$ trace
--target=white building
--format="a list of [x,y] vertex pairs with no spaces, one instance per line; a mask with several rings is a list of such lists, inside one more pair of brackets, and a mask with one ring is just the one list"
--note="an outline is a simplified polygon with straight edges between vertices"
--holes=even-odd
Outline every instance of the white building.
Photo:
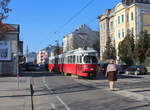
[[34,63],[36,62],[36,60],[37,54],[35,52],[31,52],[27,54],[29,55],[26,56],[26,63],[32,63],[30,62]]
[[67,35],[63,38],[63,52],[70,51],[68,50],[73,50],[78,48],[82,48],[86,46],[87,47],[93,47],[94,44],[99,40],[99,36],[87,26],[84,24],[80,26],[75,30],[75,31]]
[[37,53],[37,64],[41,65],[39,64],[45,64],[46,59],[47,55],[47,53],[44,49],[40,51]]
[[57,46],[50,46],[52,45],[48,46],[37,53],[37,64],[44,64],[48,63],[48,57],[53,56],[54,50],[56,47]]

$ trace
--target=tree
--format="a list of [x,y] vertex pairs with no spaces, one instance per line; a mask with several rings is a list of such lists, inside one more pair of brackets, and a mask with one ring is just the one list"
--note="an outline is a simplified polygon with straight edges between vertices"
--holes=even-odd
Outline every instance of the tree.
[[8,13],[12,10],[8,8],[8,4],[9,4],[11,0],[0,0],[0,39],[2,39],[7,31],[8,31],[7,27],[1,22],[8,17]]
[[56,42],[56,47],[54,51],[55,55],[59,55],[60,53],[60,49],[58,40],[54,41]]
[[107,37],[106,48],[105,46],[106,49],[103,54],[103,58],[104,60],[109,59],[115,59],[116,57],[116,52],[115,48],[112,44],[111,38],[109,36]]
[[149,47],[146,53],[146,57],[150,57],[150,47]]
[[149,52],[148,51],[150,50],[148,50],[150,47],[150,39],[147,33],[147,31],[141,31],[138,40],[137,38],[136,47],[134,51],[134,58],[139,60],[140,64],[144,63],[144,62],[146,58],[147,55],[148,57]]
[[134,44],[134,39],[131,33],[129,32],[131,31],[128,31],[126,36],[123,41],[120,42],[118,48],[118,54],[120,59],[126,63],[126,64],[131,65],[133,64],[133,53],[135,45]]
[[8,13],[12,10],[8,8],[8,4],[9,4],[11,0],[0,0],[0,23],[4,18],[5,20],[8,16]]
[[98,41],[93,45],[93,48],[98,52],[98,56],[101,56],[99,55],[100,53],[100,40],[96,40]]

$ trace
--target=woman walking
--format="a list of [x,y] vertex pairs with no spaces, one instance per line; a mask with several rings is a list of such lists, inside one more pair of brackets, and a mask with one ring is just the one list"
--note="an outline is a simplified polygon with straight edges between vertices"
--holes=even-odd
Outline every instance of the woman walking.
[[114,65],[114,61],[112,58],[110,61],[110,64],[108,64],[107,69],[105,75],[107,78],[108,76],[109,83],[109,87],[111,91],[114,91],[114,85],[116,80],[117,82],[117,68],[115,63]]

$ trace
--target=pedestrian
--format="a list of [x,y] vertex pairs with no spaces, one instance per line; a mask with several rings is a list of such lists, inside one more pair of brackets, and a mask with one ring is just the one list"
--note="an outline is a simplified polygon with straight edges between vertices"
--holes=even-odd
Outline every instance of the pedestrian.
[[117,81],[117,67],[115,63],[114,65],[114,61],[112,58],[110,61],[110,65],[109,63],[106,70],[105,76],[108,77],[109,83],[109,87],[111,91],[112,91],[116,90],[114,88],[115,81]]

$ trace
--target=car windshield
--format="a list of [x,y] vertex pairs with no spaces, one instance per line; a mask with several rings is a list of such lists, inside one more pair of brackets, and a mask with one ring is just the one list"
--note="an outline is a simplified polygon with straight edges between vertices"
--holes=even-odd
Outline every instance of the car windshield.
[[97,56],[84,56],[84,63],[97,64],[98,62],[97,58],[95,57]]

